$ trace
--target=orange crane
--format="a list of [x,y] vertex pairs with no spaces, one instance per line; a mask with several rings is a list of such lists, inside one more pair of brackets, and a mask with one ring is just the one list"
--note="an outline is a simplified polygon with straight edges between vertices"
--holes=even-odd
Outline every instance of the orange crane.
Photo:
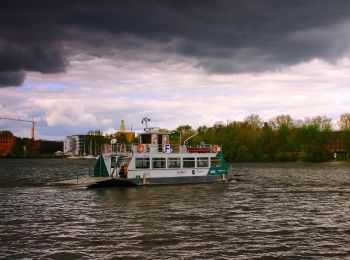
[[16,120],[16,118],[0,117],[0,119],[15,121],[28,122],[32,123],[31,136],[33,141],[34,141],[35,133],[35,121],[33,120],[26,120],[17,118]]

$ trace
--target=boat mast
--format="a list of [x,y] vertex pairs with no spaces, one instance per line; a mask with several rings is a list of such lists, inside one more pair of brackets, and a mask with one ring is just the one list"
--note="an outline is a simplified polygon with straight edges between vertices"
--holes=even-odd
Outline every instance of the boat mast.
[[142,117],[141,123],[144,124],[145,122],[145,129],[149,128],[148,127],[147,122],[151,121],[150,120],[149,118],[145,117],[143,119]]

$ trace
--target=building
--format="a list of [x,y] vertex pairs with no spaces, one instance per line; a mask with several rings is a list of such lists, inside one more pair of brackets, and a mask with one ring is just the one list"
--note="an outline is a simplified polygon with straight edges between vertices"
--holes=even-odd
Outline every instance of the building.
[[122,133],[125,137],[127,141],[127,142],[132,143],[135,138],[135,132],[130,131],[126,131],[125,124],[124,120],[121,120],[120,126],[119,133]]
[[122,133],[124,134],[126,139],[129,143],[133,142],[133,141],[135,138],[135,132],[126,132]]
[[56,141],[40,140],[36,140],[37,144],[38,154],[41,155],[52,155],[59,151],[62,152],[63,150],[63,142],[61,141]]
[[73,136],[68,136],[64,138],[63,145],[63,152],[65,155],[74,156],[81,156],[85,155],[85,135],[71,135]]
[[0,156],[5,156],[11,153],[13,148],[15,144],[16,138],[12,135],[5,135],[7,136],[0,135]]
[[[331,138],[329,142],[326,147],[326,148],[329,152],[338,153],[342,153],[349,152],[350,136],[350,135],[346,134],[349,132],[343,131],[335,131],[333,132],[332,133]],[[348,146],[347,144],[346,142],[348,142]]]

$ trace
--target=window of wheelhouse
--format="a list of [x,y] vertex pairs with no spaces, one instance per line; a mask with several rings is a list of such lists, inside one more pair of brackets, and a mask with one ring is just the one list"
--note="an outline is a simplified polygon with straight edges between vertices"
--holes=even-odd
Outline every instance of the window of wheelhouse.
[[221,167],[221,158],[215,157],[211,157],[210,160],[211,167]]
[[149,169],[150,167],[150,158],[136,158],[135,161],[135,165],[136,169]]
[[152,158],[152,167],[153,169],[162,168],[166,168],[166,158]]
[[181,158],[168,158],[168,168],[181,168]]
[[145,144],[151,144],[151,134],[141,134],[140,137],[141,141],[140,139],[140,143]]
[[209,161],[208,157],[198,157],[197,160],[197,167],[209,167]]
[[188,158],[183,158],[183,168],[194,168],[195,166],[195,158],[190,157]]

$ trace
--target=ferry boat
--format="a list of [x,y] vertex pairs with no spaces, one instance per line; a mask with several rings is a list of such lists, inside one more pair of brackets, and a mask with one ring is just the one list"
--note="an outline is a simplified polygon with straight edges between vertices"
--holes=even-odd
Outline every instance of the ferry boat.
[[140,133],[135,144],[118,143],[114,138],[110,144],[104,144],[104,151],[98,158],[94,167],[93,173],[93,177],[82,179],[62,181],[61,184],[74,184],[83,185],[89,187],[155,185],[219,182],[224,182],[228,181],[228,166],[224,158],[222,151],[222,146],[202,143],[195,147],[187,146],[186,143],[192,136],[184,141],[183,144],[170,144],[170,133],[159,132],[158,128],[145,128],[143,133]]
[[228,167],[222,153],[222,147],[219,145],[202,144],[196,147],[192,147],[185,145],[189,138],[182,144],[169,144],[170,133],[160,133],[157,128],[145,128],[144,133],[139,134],[137,144],[116,143],[116,140],[112,140],[111,144],[105,144],[104,153],[100,155],[94,168],[94,177],[105,177],[110,178],[103,182],[97,183],[93,186],[97,186],[105,184],[110,185],[151,185],[170,184],[199,183],[227,181]]

